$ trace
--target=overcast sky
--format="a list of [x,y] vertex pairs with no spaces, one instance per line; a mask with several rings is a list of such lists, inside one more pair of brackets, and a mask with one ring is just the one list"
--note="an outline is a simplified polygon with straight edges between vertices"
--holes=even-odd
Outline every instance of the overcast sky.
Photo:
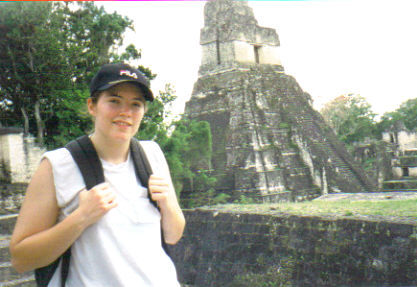
[[[378,115],[395,110],[403,102],[411,98],[417,98],[417,0],[312,0],[310,1],[249,1],[259,25],[276,29],[281,43],[280,56],[286,73],[295,77],[302,89],[312,96],[315,108],[319,109],[325,103],[342,94],[357,93],[365,97]],[[190,98],[193,86],[198,76],[198,69],[201,61],[200,30],[204,24],[203,13],[204,1],[173,1],[151,2],[122,1],[118,2],[97,2],[97,5],[104,5],[108,12],[116,11],[134,20],[135,32],[126,34],[125,43],[133,43],[142,50],[141,64],[149,67],[159,76],[152,82],[152,87],[155,92],[163,90],[166,83],[171,83],[177,92],[176,113],[182,112],[185,102]]]

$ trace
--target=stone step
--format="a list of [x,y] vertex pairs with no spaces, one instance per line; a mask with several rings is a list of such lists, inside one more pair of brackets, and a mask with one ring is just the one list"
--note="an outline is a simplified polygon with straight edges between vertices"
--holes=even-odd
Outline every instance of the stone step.
[[8,281],[0,282],[0,287],[37,287],[34,276],[32,273],[31,275],[27,275],[22,277],[21,278]]
[[417,189],[383,189],[382,192],[397,192],[399,193],[404,192],[402,193],[409,192],[417,192]]
[[393,162],[393,166],[400,167],[417,167],[417,156],[400,156],[398,159]]
[[408,150],[405,150],[404,153],[405,156],[417,156],[417,149],[412,149]]
[[2,262],[4,263],[0,263],[0,277],[2,282],[6,282],[18,279],[22,277],[22,275],[17,272],[12,266],[10,262]]
[[10,262],[6,262],[4,263],[0,263],[0,286],[35,286],[34,283],[34,277],[33,272],[26,272],[21,274],[16,271],[12,266]]
[[289,176],[310,176],[310,169],[307,167],[297,167],[295,168],[290,168],[289,171]]
[[[349,177],[356,178],[358,177],[355,175],[353,170],[354,166],[352,166],[340,158],[338,157],[334,157],[333,159],[332,157],[333,165],[338,169],[337,171],[338,173],[342,173],[349,176]],[[315,145],[324,150],[331,152],[337,153],[334,149],[329,143],[325,142],[316,142],[312,144]],[[362,192],[365,192],[366,186],[361,183]]]
[[34,277],[33,272],[28,272],[20,274],[13,268],[10,262],[10,258],[9,245],[12,232],[16,221],[17,215],[13,214],[11,215],[4,215],[0,216],[0,287],[35,287],[36,285]]
[[10,256],[9,249],[10,235],[0,235],[0,263],[4,263],[9,261]]
[[384,181],[383,184],[382,189],[385,190],[417,190],[417,180],[413,179],[412,180],[408,179],[401,179],[399,180],[394,180]]

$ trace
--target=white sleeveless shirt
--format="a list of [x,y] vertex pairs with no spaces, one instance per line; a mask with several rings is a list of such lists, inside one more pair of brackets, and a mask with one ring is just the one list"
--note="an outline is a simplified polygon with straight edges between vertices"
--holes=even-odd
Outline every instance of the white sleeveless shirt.
[[[161,244],[161,216],[159,212],[151,203],[147,195],[147,191],[136,177],[133,162],[129,154],[128,161],[116,165],[101,160],[104,171],[105,180],[116,194],[118,205],[107,213],[96,223],[88,227],[74,243],[71,248],[70,270],[66,283],[67,287],[96,286],[109,286],[114,287],[123,286],[134,286],[179,287],[174,264],[164,251]],[[50,161],[52,166],[57,200],[60,211],[59,220],[61,221],[78,207],[78,194],[85,186],[82,176],[71,155],[67,149],[61,148],[56,150],[47,152],[43,156]],[[161,150],[155,142],[141,142],[145,150],[154,173],[170,178],[168,166]],[[52,287],[60,286],[60,266],[59,266],[48,286]]]

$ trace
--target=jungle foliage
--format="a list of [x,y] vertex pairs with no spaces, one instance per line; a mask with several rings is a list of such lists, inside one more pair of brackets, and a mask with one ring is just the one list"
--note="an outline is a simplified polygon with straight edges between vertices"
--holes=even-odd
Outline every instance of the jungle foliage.
[[370,104],[361,95],[349,94],[347,95],[342,95],[327,103],[320,111],[325,120],[333,129],[341,141],[347,144],[351,144],[354,142],[362,142],[366,137],[377,138],[377,128],[375,119],[376,115],[372,112]]
[[[120,55],[114,52],[123,42],[123,32],[133,28],[132,21],[116,13],[108,14],[102,7],[98,7],[92,2],[1,2],[0,7],[0,75],[0,106],[1,116],[0,120],[3,125],[23,126],[26,134],[30,132],[36,135],[39,142],[45,141],[50,147],[60,146],[71,138],[81,135],[91,128],[90,120],[81,107],[88,96],[88,84],[94,74],[102,64],[117,61],[131,61],[139,59],[141,54],[133,45],[129,45]],[[155,77],[149,70],[143,67],[138,67],[151,78]]]
[[401,104],[399,108],[393,111],[383,114],[378,121],[376,113],[372,112],[372,108],[365,98],[357,94],[342,95],[327,103],[320,111],[324,119],[332,128],[341,141],[345,143],[349,146],[356,142],[362,142],[367,139],[380,139],[383,132],[394,128],[402,127],[411,132],[415,132],[417,127],[417,98],[408,100]]

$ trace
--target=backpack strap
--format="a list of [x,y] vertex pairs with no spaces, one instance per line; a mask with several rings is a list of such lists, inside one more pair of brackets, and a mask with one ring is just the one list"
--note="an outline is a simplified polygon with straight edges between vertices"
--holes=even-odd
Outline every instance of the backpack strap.
[[136,175],[140,180],[141,184],[148,189],[148,197],[153,205],[157,208],[157,203],[154,201],[152,199],[149,192],[149,178],[153,173],[152,168],[145,153],[143,148],[138,140],[132,137],[130,146],[130,150],[134,165],[135,169]]
[[59,262],[62,256],[55,261],[49,265],[39,268],[35,269],[34,271],[36,283],[36,285],[40,287],[44,287],[48,285],[54,274],[59,264]]
[[131,155],[135,166],[135,170],[137,175],[140,180],[142,185],[147,188],[148,188],[148,181],[150,176],[153,172],[143,148],[138,140],[134,138],[132,138],[130,148]]
[[88,136],[84,135],[68,143],[65,147],[69,150],[81,173],[86,186],[87,191],[92,188],[96,185],[105,182],[103,168],[101,162],[92,142]]
[[71,248],[68,248],[62,256],[61,276],[61,287],[65,287],[65,283],[67,278],[68,278],[70,262],[71,254]]
[[[131,154],[134,164],[137,177],[140,179],[142,185],[148,189],[148,197],[151,202],[155,207],[159,209],[156,202],[151,198],[149,190],[149,178],[153,173],[152,168],[150,164],[147,156],[142,146],[138,140],[132,137],[130,148]],[[161,224],[161,238],[162,246],[167,255],[170,256],[169,250],[164,238],[163,230]]]

